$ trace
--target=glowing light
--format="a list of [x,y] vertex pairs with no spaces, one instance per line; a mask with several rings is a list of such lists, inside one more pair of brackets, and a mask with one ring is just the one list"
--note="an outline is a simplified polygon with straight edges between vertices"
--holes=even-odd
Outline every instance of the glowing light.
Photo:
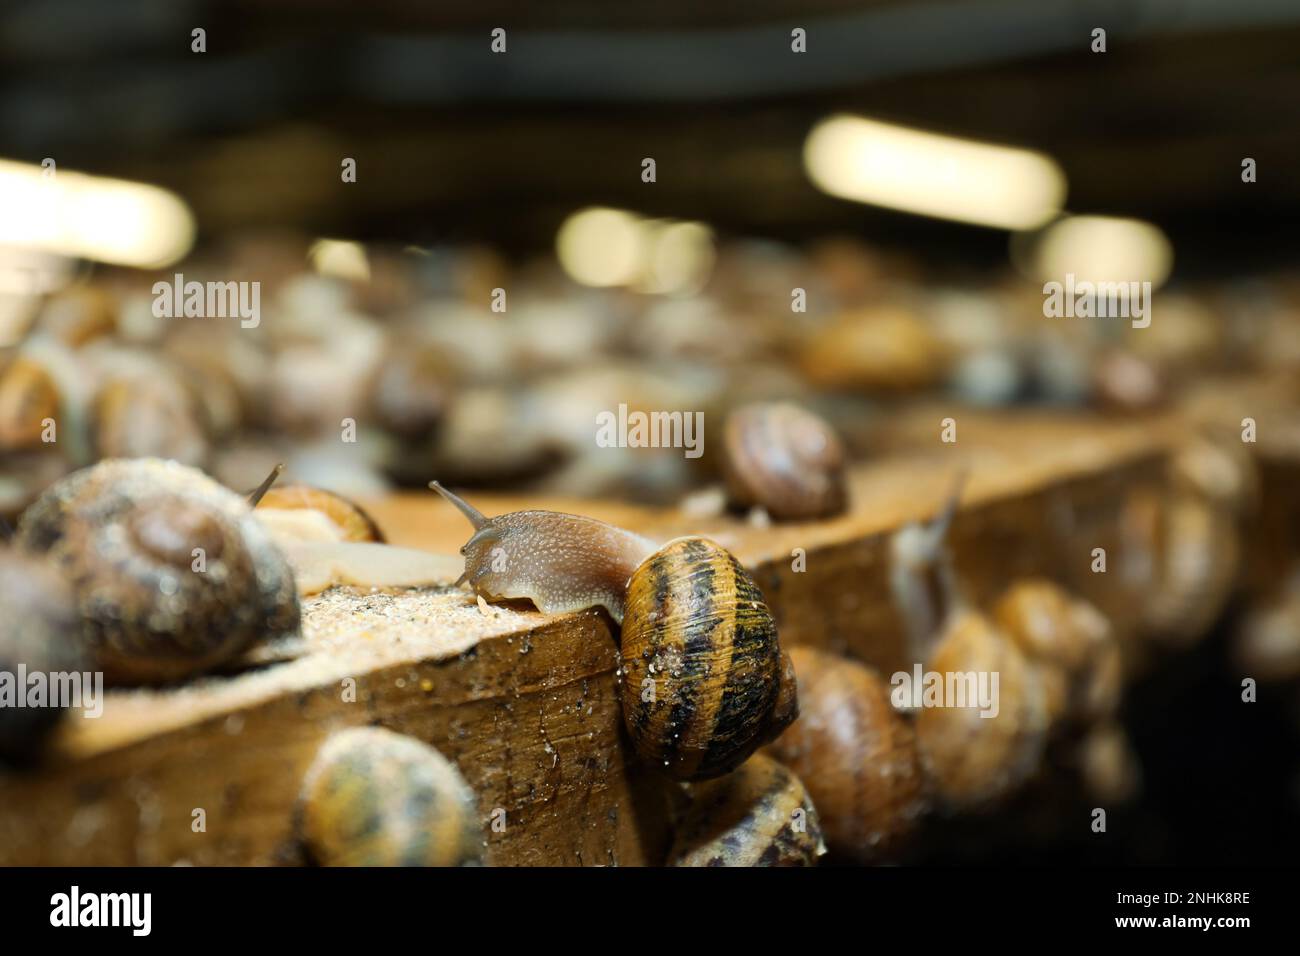
[[629,286],[646,293],[683,294],[698,291],[710,275],[716,256],[713,232],[704,223],[666,219],[646,219],[626,211],[601,207],[585,209],[571,215],[562,225],[557,235],[557,254],[562,267],[576,282],[595,287]]
[[173,193],[150,185],[65,171],[46,171],[40,167],[0,160],[0,242],[113,264],[149,268],[166,266],[185,256],[193,243],[195,228],[193,217],[185,203]]
[[363,246],[355,242],[321,238],[309,248],[308,256],[316,272],[321,275],[330,276],[358,282],[368,281],[370,277],[370,269],[367,255]]
[[1150,281],[1154,289],[1163,284],[1172,270],[1173,252],[1171,242],[1157,226],[1140,220],[1095,216],[1069,216],[1058,221],[1035,235],[1013,242],[1013,257],[1018,244],[1028,246],[1027,252],[1020,255],[1035,278],[1044,281],[1062,281],[1066,275],[1073,275],[1076,281],[1101,282]]
[[651,232],[648,254],[639,286],[644,291],[662,293],[686,294],[698,291],[706,281],[712,269],[716,256],[712,231],[702,223],[669,221],[658,225]]
[[563,223],[557,235],[557,255],[564,270],[576,281],[589,286],[604,287],[625,285],[635,280],[646,254],[646,232],[642,222],[633,214],[617,209],[594,207],[576,212]]
[[1066,192],[1066,179],[1057,162],[1038,152],[940,135],[844,114],[826,119],[813,128],[804,145],[804,163],[809,177],[823,191],[838,197],[928,216],[1008,229],[1032,229],[1059,215]]

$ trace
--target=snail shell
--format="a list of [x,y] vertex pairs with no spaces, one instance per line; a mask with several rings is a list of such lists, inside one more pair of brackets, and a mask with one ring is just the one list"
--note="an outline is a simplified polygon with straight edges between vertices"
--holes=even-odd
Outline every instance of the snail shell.
[[1108,622],[1098,610],[1086,602],[1076,599],[1051,581],[1040,579],[1025,579],[1012,585],[994,607],[993,616],[998,625],[1039,669],[1046,693],[1049,718],[1054,722],[1069,716],[1106,708],[1118,690],[1117,655],[1108,653],[1113,640]]
[[456,768],[436,750],[415,739],[380,728],[352,728],[334,734],[323,745],[305,777],[299,804],[300,835],[313,861],[325,866],[458,866],[479,864],[483,856],[483,841],[474,794]]
[[766,751],[794,771],[810,790],[830,852],[863,864],[890,858],[910,836],[929,806],[915,734],[909,719],[892,708],[888,686],[874,670],[854,661],[809,647],[797,646],[789,650],[798,680],[799,717]]
[[669,859],[673,866],[693,867],[813,866],[825,851],[817,813],[804,786],[793,772],[770,758],[758,753],[729,775],[692,786],[692,803],[679,825]]
[[758,505],[779,521],[827,517],[842,512],[846,504],[846,456],[842,443],[832,427],[820,417],[793,404],[774,402],[744,405],[731,412],[724,427],[722,468],[732,505],[745,510]]
[[798,714],[793,667],[779,649],[775,621],[758,588],[731,553],[705,538],[689,537],[671,541],[636,569],[629,584],[622,633],[622,697],[625,726],[639,755],[678,780],[695,780],[718,776],[738,767],[755,749],[778,735]]
[[[19,666],[25,667],[27,675],[65,673],[83,670],[84,663],[77,638],[78,628],[71,591],[62,577],[44,563],[6,548],[0,548],[0,665],[0,674],[14,675],[16,694],[27,694],[28,686],[16,682]],[[28,707],[11,706],[0,702],[0,762],[24,763],[35,756],[45,735],[60,719],[62,710],[52,706]]]
[[954,613],[929,660],[928,669],[943,676],[969,674],[998,674],[998,711],[996,716],[981,716],[980,706],[923,707],[917,715],[916,730],[924,767],[941,800],[952,810],[979,807],[996,801],[1024,782],[1037,769],[1043,750],[1048,722],[1047,705],[1041,679],[1021,651],[984,616],[969,610]]
[[58,420],[60,410],[60,394],[55,380],[41,364],[24,356],[18,356],[0,373],[0,449],[9,452],[41,446],[45,419]]
[[318,516],[323,523],[317,530],[327,540],[382,543],[386,540],[372,517],[356,503],[338,494],[303,484],[275,485],[263,493],[257,505],[258,518],[264,523],[272,524],[278,521],[294,522],[295,528],[305,532],[305,525]]
[[110,379],[97,393],[91,405],[90,426],[93,446],[97,458],[132,458],[161,457],[200,468],[210,455],[211,448],[202,415],[194,396],[168,372],[158,371],[147,376],[138,374]]
[[68,476],[51,487],[21,516],[16,543],[32,552],[49,555],[71,584],[90,655],[110,683],[158,682],[184,678],[228,661],[262,638],[298,630],[299,608],[291,570],[243,499],[197,471],[172,462],[144,459],[106,461]]

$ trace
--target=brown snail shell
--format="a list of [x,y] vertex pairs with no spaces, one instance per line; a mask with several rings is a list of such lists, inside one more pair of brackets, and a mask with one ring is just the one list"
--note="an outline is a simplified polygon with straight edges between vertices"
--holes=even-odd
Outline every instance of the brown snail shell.
[[300,835],[313,861],[326,866],[457,866],[481,864],[485,848],[474,794],[454,765],[435,749],[415,739],[380,728],[352,728],[333,734],[323,745],[305,776],[299,804]]
[[1117,656],[1106,653],[1113,639],[1108,622],[1091,604],[1075,598],[1051,581],[1036,578],[1017,581],[1003,595],[993,609],[993,618],[1001,629],[1039,669],[1046,693],[1049,718],[1054,722],[1064,718],[1108,708],[1118,690]]
[[298,630],[299,608],[291,570],[243,499],[192,468],[154,459],[106,461],[66,477],[47,490],[20,518],[16,543],[33,553],[48,554],[72,585],[87,647],[96,666],[110,683],[168,681],[199,673],[231,659],[260,639]]
[[99,391],[91,404],[90,429],[95,455],[100,458],[138,458],[155,457],[173,460],[185,465],[200,467],[208,460],[211,450],[206,428],[193,395],[178,381],[165,373],[155,376],[135,376],[111,379]]
[[722,468],[731,503],[738,508],[762,507],[772,517],[781,521],[826,517],[842,512],[846,504],[846,455],[842,442],[831,426],[815,414],[791,403],[771,402],[740,406],[729,415],[724,426]]
[[692,802],[677,829],[669,859],[672,866],[693,867],[742,867],[813,866],[825,850],[816,810],[803,784],[795,774],[771,758],[757,753],[733,772],[721,778],[694,785],[691,789]]
[[9,452],[41,446],[44,429],[45,419],[58,420],[60,408],[60,394],[55,380],[41,364],[23,356],[17,356],[0,374],[0,449]]
[[794,771],[810,790],[830,852],[864,864],[892,858],[916,828],[928,808],[925,782],[912,722],[891,706],[889,687],[875,671],[855,661],[806,646],[795,646],[789,651],[798,679],[799,717],[766,751]]
[[344,496],[308,485],[290,484],[273,486],[263,493],[256,507],[263,518],[269,511],[307,511],[320,513],[336,531],[336,540],[360,542],[385,542],[385,537],[372,517],[359,505]]
[[[78,627],[71,590],[61,576],[45,563],[0,546],[0,670],[0,674],[13,675],[15,694],[26,694],[29,686],[17,682],[21,665],[28,676],[81,671],[84,665],[78,638]],[[62,710],[53,706],[20,707],[0,696],[0,762],[24,763],[36,756],[46,734],[61,718]]]
[[941,801],[951,810],[981,807],[999,800],[1029,778],[1038,769],[1048,725],[1047,703],[1040,677],[1021,651],[983,615],[966,610],[956,612],[948,623],[928,662],[928,669],[946,677],[953,673],[998,674],[998,711],[996,716],[983,717],[978,706],[923,707],[916,716],[916,733],[924,765]]
[[917,390],[937,383],[946,370],[947,358],[942,341],[932,332],[925,321],[906,308],[884,304],[846,313],[810,339],[799,357],[799,365],[809,380],[825,388],[895,393]]
[[728,773],[791,723],[798,711],[792,668],[779,647],[774,619],[755,583],[731,554],[706,538],[687,537],[669,542],[637,568],[629,582],[622,634],[622,695],[625,726],[639,755],[677,780],[697,780]]

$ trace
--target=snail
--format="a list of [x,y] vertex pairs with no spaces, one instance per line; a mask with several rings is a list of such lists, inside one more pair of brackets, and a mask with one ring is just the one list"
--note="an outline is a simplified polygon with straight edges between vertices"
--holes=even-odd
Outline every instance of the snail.
[[[1041,673],[992,619],[969,605],[962,594],[944,542],[954,519],[966,475],[962,472],[939,515],[927,523],[910,523],[891,538],[891,585],[906,627],[913,659],[942,681],[945,691],[964,689],[966,700],[939,700],[940,706],[923,706],[916,718],[916,732],[923,765],[940,803],[950,810],[978,808],[994,803],[1026,780],[1039,764],[1049,725],[1048,697]],[[982,682],[990,697],[988,708],[971,698]]]
[[731,774],[692,786],[690,806],[679,823],[669,858],[671,865],[681,867],[728,867],[813,866],[826,850],[817,813],[806,789],[797,776],[775,760],[757,753]]
[[43,562],[0,546],[0,665],[0,762],[26,763],[37,755],[43,738],[57,724],[62,712],[48,696],[41,706],[28,706],[26,699],[33,679],[42,674],[47,691],[52,690],[49,675],[81,671],[84,663],[77,643],[69,638],[78,628],[71,591],[61,576]]
[[105,382],[92,401],[89,416],[91,440],[95,455],[100,459],[158,457],[177,461],[182,464],[200,467],[207,461],[211,451],[207,430],[199,407],[192,394],[171,374],[160,369],[147,375],[137,374],[115,377]]
[[1126,529],[1139,554],[1150,558],[1143,619],[1145,631],[1157,639],[1171,645],[1188,645],[1206,634],[1224,609],[1236,585],[1243,561],[1242,519],[1254,500],[1258,480],[1249,457],[1219,448],[1205,440],[1195,439],[1178,450],[1169,463],[1169,489],[1161,494],[1135,495],[1128,505]]
[[292,484],[269,487],[260,494],[255,492],[256,500],[251,502],[257,510],[257,516],[264,524],[292,526],[298,535],[304,539],[318,536],[322,540],[334,540],[385,543],[385,537],[372,517],[356,503],[341,495],[308,485]]
[[71,584],[89,654],[110,683],[156,683],[187,677],[231,660],[261,638],[297,631],[300,611],[291,570],[243,499],[192,468],[155,459],[108,460],[59,480],[25,511],[18,525],[16,544],[34,554],[48,554]]
[[271,487],[284,466],[279,465],[249,498],[256,520],[266,528],[292,568],[299,596],[307,597],[337,585],[374,588],[391,588],[451,585],[461,571],[455,557],[388,545],[375,520],[359,505],[341,495],[306,484]]
[[789,402],[750,403],[733,410],[724,424],[722,468],[731,504],[742,509],[761,507],[776,520],[795,520],[827,517],[842,512],[847,504],[845,450],[835,430],[820,417]]
[[1069,717],[1087,717],[1112,711],[1117,703],[1119,657],[1108,623],[1102,614],[1090,604],[1074,598],[1057,585],[1045,579],[1025,579],[1015,583],[1004,593],[992,610],[995,621],[1039,670],[1046,694],[1049,719],[1054,723]]
[[433,748],[413,738],[377,727],[351,728],[333,734],[320,749],[305,776],[298,804],[299,834],[313,862],[327,866],[462,866],[482,863],[484,843],[474,794],[455,766]]
[[0,450],[11,452],[41,446],[45,420],[58,420],[60,408],[60,397],[56,382],[43,365],[25,356],[19,355],[0,373]]
[[793,771],[809,787],[830,852],[863,864],[891,859],[904,844],[928,809],[926,788],[912,722],[892,707],[889,687],[874,670],[849,659],[807,646],[794,646],[790,652],[798,680],[800,716],[766,751]]
[[924,706],[916,716],[916,732],[923,763],[941,801],[951,810],[981,808],[1002,798],[1028,779],[1039,766],[1049,722],[1046,694],[1039,672],[1016,646],[987,616],[970,609],[959,609],[951,615],[928,661],[927,669],[948,682],[970,685],[973,680],[987,679],[994,692],[995,709],[987,710],[967,699],[962,706],[955,700],[942,700],[943,706]]
[[488,518],[434,481],[431,486],[463,513],[475,530],[462,550],[466,566],[460,579],[486,600],[529,598],[542,612],[553,613],[603,606],[621,627],[623,719],[637,753],[679,781],[719,776],[739,766],[755,749],[778,735],[798,714],[793,668],[780,649],[774,619],[757,586],[734,557],[715,542],[699,537],[678,538],[657,549],[648,539],[592,518],[546,511],[522,511]]

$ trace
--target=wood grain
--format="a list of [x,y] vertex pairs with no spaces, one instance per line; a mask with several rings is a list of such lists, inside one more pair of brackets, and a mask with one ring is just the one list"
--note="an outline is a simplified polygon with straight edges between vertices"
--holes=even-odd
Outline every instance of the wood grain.
[[[65,719],[44,768],[0,777],[0,864],[273,864],[302,862],[294,835],[294,806],[302,773],[325,738],[336,728],[375,723],[428,741],[456,763],[478,795],[491,865],[633,865],[662,863],[669,843],[671,785],[635,760],[623,733],[617,694],[618,657],[614,627],[602,611],[550,616],[516,605],[481,611],[466,592],[334,593],[307,604],[303,640],[269,658],[277,662],[171,689],[110,692],[102,719]],[[889,537],[906,523],[927,519],[938,510],[958,470],[970,474],[950,536],[956,567],[971,600],[989,601],[1017,574],[1049,574],[1103,607],[1124,637],[1131,630],[1140,597],[1117,570],[1095,575],[1088,569],[1094,546],[1121,556],[1123,503],[1138,489],[1160,489],[1168,454],[1186,429],[1173,417],[1125,422],[1063,416],[962,414],[957,445],[939,443],[936,410],[921,409],[880,437],[888,457],[853,469],[849,512],[825,522],[758,527],[730,514],[700,520],[679,512],[602,503],[471,496],[488,515],[529,506],[575,511],[609,519],[665,540],[685,532],[704,533],[732,550],[754,574],[777,617],[783,642],[814,644],[851,654],[888,672],[907,663],[900,617],[887,583]],[[452,552],[468,537],[463,517],[431,494],[398,496],[371,504],[376,518],[394,543]],[[1295,497],[1295,480],[1269,485],[1269,494]],[[791,552],[805,550],[806,571],[793,570]],[[196,809],[206,811],[206,832],[193,829]],[[504,811],[504,830],[489,827],[494,811]],[[348,678],[355,681],[355,700],[345,699]]]

